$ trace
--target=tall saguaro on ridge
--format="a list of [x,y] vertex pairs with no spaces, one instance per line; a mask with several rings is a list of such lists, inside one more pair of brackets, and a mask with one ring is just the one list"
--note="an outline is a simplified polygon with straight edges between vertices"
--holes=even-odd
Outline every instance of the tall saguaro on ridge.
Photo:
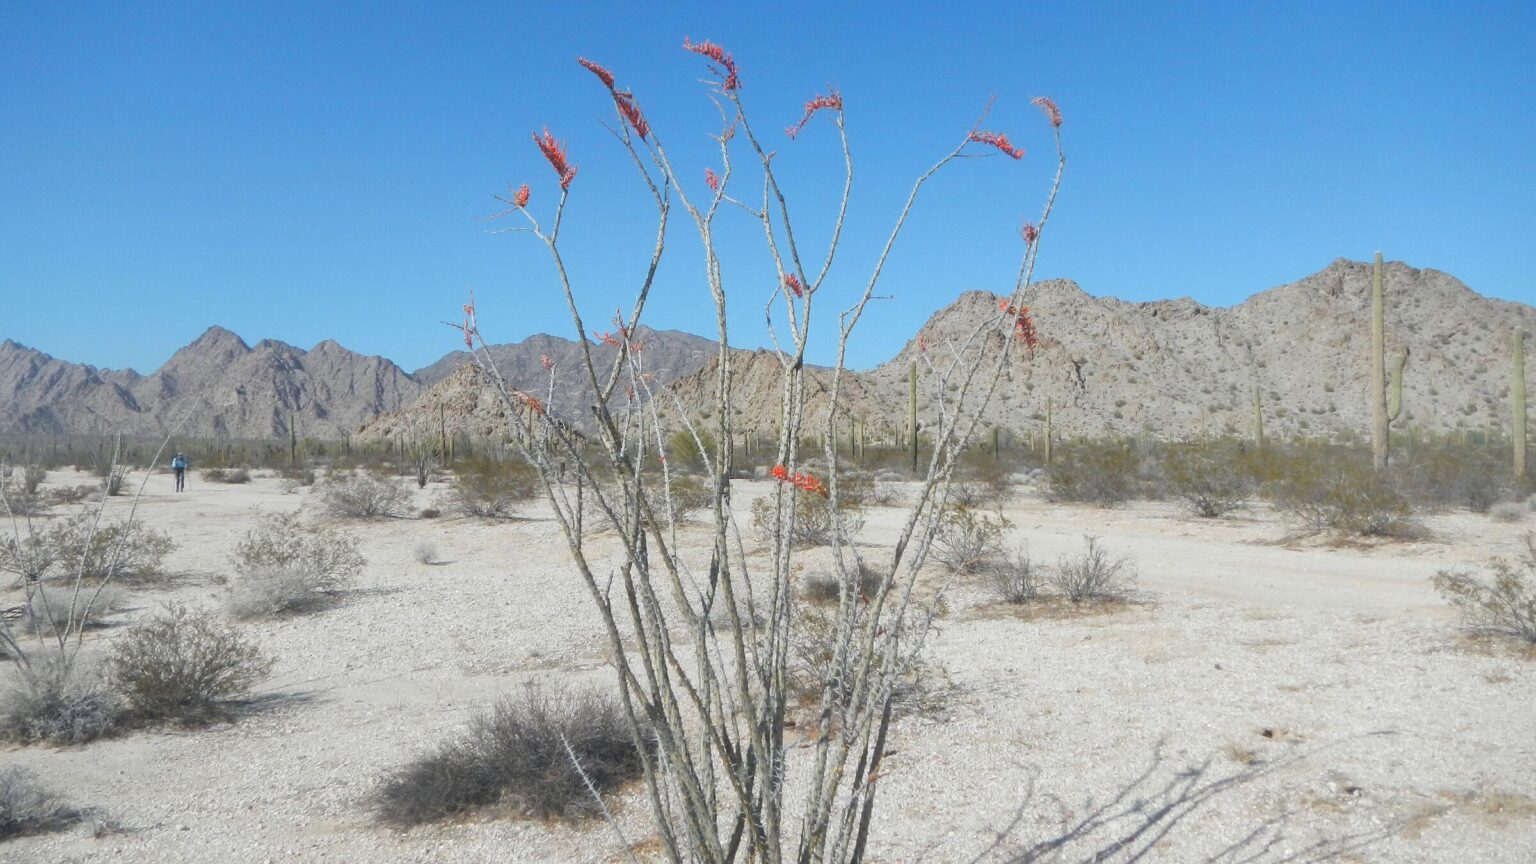
[[1527,420],[1526,387],[1524,360],[1524,331],[1517,325],[1513,328],[1511,342],[1511,407],[1512,419],[1511,432],[1513,452],[1513,470],[1516,478],[1524,478],[1527,467]]
[[1371,408],[1372,426],[1373,463],[1377,471],[1388,468],[1390,448],[1390,426],[1401,415],[1403,374],[1409,355],[1406,346],[1397,358],[1391,374],[1391,404],[1389,405],[1387,374],[1385,366],[1384,304],[1382,255],[1379,251],[1374,254],[1372,282],[1371,331],[1371,352],[1368,376],[1368,396]]

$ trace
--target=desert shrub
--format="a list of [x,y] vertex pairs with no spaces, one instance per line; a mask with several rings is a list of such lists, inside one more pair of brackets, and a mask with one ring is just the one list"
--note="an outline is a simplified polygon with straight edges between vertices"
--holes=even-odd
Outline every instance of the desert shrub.
[[409,491],[390,478],[364,473],[342,473],[329,476],[320,487],[321,507],[330,515],[343,518],[390,518],[402,516],[407,512],[411,499]]
[[420,564],[427,565],[436,563],[439,559],[439,552],[436,544],[430,541],[422,541],[417,543],[413,549],[413,556],[415,561]]
[[1000,513],[990,516],[962,505],[947,509],[935,534],[930,553],[932,557],[953,573],[975,573],[987,567],[989,563],[1002,555],[1004,535],[1013,524]]
[[[679,430],[668,436],[666,448],[668,465],[675,469],[697,475],[707,474],[706,454],[710,462],[714,460],[716,444],[712,435],[700,430],[697,441],[693,434],[685,430]],[[703,450],[698,446],[701,442],[703,446]]]
[[231,559],[237,577],[229,583],[228,608],[239,617],[272,615],[301,610],[320,601],[324,595],[344,588],[360,574],[366,562],[360,551],[358,537],[347,531],[303,524],[297,514],[263,514],[236,546]]
[[13,535],[0,540],[0,572],[11,572],[30,580],[49,578],[71,580],[83,575],[86,584],[93,586],[110,576],[123,581],[149,581],[159,576],[164,558],[175,547],[169,536],[137,522],[111,522],[93,512],[83,512],[71,517],[51,520],[45,524],[34,524],[19,538]]
[[979,573],[985,586],[1003,603],[1024,604],[1037,600],[1046,584],[1044,569],[1032,561],[1025,547],[1014,550],[1011,556],[990,561]]
[[1392,470],[1403,478],[1404,493],[1420,504],[1432,507],[1452,506],[1463,507],[1477,513],[1487,513],[1492,506],[1513,492],[1513,479],[1509,473],[1507,452],[1487,447],[1446,443],[1419,443],[1406,449],[1401,459],[1394,463]]
[[462,460],[456,467],[451,500],[456,509],[465,516],[485,518],[504,518],[510,516],[518,503],[532,498],[540,490],[540,481],[536,469],[519,459],[499,460],[487,457]]
[[1490,507],[1489,514],[1494,521],[1506,523],[1517,523],[1522,521],[1527,517],[1528,511],[1524,504],[1516,502],[1503,502]]
[[1279,511],[1307,531],[1403,538],[1417,537],[1421,530],[1414,518],[1414,508],[1397,486],[1392,472],[1376,472],[1367,461],[1359,458],[1319,456],[1315,459],[1295,459],[1291,473],[1271,486],[1269,493]]
[[96,487],[82,484],[72,486],[58,487],[48,490],[45,499],[46,505],[66,505],[80,503],[99,491]]
[[79,820],[80,814],[68,806],[61,797],[40,785],[32,773],[19,767],[0,768],[0,840],[22,836],[59,830]]
[[1496,557],[1490,564],[1493,579],[1488,583],[1465,571],[1440,571],[1434,578],[1434,586],[1443,597],[1460,610],[1467,625],[1476,632],[1515,637],[1530,643],[1536,643],[1536,533],[1526,533],[1523,543],[1524,548],[1514,562]]
[[439,509],[433,507],[429,507],[419,510],[418,517],[422,519],[437,519],[442,515]]
[[279,469],[278,476],[285,481],[291,481],[297,486],[313,486],[316,481],[316,472],[311,468],[304,466],[288,466]]
[[17,670],[16,680],[0,697],[0,740],[18,744],[48,743],[60,745],[80,745],[110,734],[118,725],[121,712],[120,702],[99,676],[75,666],[67,666],[59,662],[37,661],[26,671]]
[[[835,531],[840,531],[846,538],[858,532],[864,523],[862,499],[856,496],[845,496],[840,489],[840,505],[835,516],[829,499],[815,493],[800,492],[794,495],[794,518],[790,533],[791,543],[796,546],[830,545]],[[751,508],[753,529],[759,540],[771,544],[776,523],[774,495],[768,494],[754,501]]]
[[116,640],[107,661],[109,680],[122,699],[128,716],[138,723],[160,723],[201,724],[227,716],[233,706],[270,671],[271,662],[234,628],[203,613],[192,613],[181,607],[173,607]]
[[[847,650],[838,658],[838,632],[836,611],[826,607],[810,606],[802,609],[794,620],[790,643],[791,664],[787,684],[789,695],[804,707],[817,706],[830,686],[831,708],[839,719],[849,707],[858,671],[853,662],[856,650]],[[896,665],[892,707],[898,716],[938,709],[943,704],[942,694],[933,685],[938,671],[921,657],[903,650],[895,658]],[[884,675],[888,658],[878,654],[872,659],[871,678]],[[869,611],[866,604],[857,604],[854,623],[855,633]],[[916,629],[910,619],[901,628],[910,631]]]
[[46,510],[50,503],[49,497],[35,491],[29,492],[20,484],[11,484],[0,482],[0,498],[4,499],[0,506],[0,517],[8,516],[21,517],[40,515]]
[[[372,799],[376,818],[391,825],[407,826],[450,818],[487,806],[503,804],[533,818],[581,818],[599,811],[582,777],[583,771],[599,794],[611,792],[642,773],[642,756],[634,744],[627,718],[615,699],[590,692],[550,690],[530,685],[516,696],[505,697],[472,719],[466,731],[389,775]],[[580,772],[572,763],[572,752],[580,765]]]
[[1075,603],[1123,599],[1136,579],[1134,563],[1127,556],[1112,556],[1099,543],[1097,537],[1085,537],[1086,549],[1080,557],[1062,557],[1051,574],[1050,581],[1067,599]]
[[1116,442],[1090,442],[1065,448],[1046,469],[1046,497],[1052,502],[1082,502],[1104,507],[1117,507],[1136,495],[1139,482],[1140,457],[1131,446]]
[[21,489],[28,494],[36,494],[47,476],[47,470],[40,464],[29,464],[22,467],[21,472]]
[[29,634],[51,635],[61,631],[68,632],[73,628],[100,624],[100,619],[122,607],[127,597],[122,590],[110,585],[102,586],[99,591],[92,585],[82,586],[79,596],[72,601],[73,590],[37,591],[24,606],[20,622],[21,629]]
[[660,488],[660,477],[653,478],[651,487],[647,487],[648,499],[653,510],[659,519],[665,520],[666,506],[669,499],[676,518],[682,519],[693,513],[699,512],[712,507],[714,500],[712,488],[709,484],[697,478],[685,475],[671,474],[665,490]]
[[212,483],[236,485],[250,483],[251,477],[248,470],[242,467],[229,469],[221,468],[209,468],[202,471],[201,476],[205,482]]
[[[816,573],[803,578],[800,584],[802,596],[810,603],[833,604],[840,602],[843,589],[843,581],[837,573]],[[876,571],[861,561],[856,563],[856,583],[853,587],[856,599],[862,600],[871,597],[879,588],[885,575]]]
[[127,466],[113,465],[107,471],[103,478],[103,488],[108,496],[117,496],[123,493],[129,469]]
[[1194,515],[1204,518],[1220,518],[1242,507],[1253,494],[1253,480],[1249,474],[1239,468],[1237,454],[1228,448],[1215,446],[1203,447],[1185,446],[1171,448],[1165,453],[1162,468],[1169,493],[1176,498]]

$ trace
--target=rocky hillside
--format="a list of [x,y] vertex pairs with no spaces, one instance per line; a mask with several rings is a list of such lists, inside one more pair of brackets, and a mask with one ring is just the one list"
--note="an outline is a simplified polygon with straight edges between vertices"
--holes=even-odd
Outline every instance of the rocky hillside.
[[10,341],[0,344],[0,430],[50,434],[100,434],[161,435],[178,425],[186,435],[261,438],[287,435],[291,423],[299,434],[326,437],[343,436],[383,411],[398,409],[426,389],[391,362],[381,357],[358,355],[328,340],[307,351],[270,339],[251,347],[231,331],[213,326],[149,376],[68,363]]
[[[1212,308],[1186,298],[1143,303],[1091,297],[1067,279],[1034,285],[1028,298],[1041,342],[1033,352],[1014,351],[985,421],[1019,437],[1042,429],[1047,402],[1052,406],[1054,430],[1061,436],[1249,434],[1254,388],[1258,389],[1267,434],[1349,435],[1367,428],[1366,386],[1371,265],[1341,259],[1312,276],[1262,292],[1233,307]],[[1437,433],[1508,428],[1509,331],[1518,323],[1536,332],[1536,308],[1482,297],[1446,273],[1393,262],[1385,266],[1388,353],[1409,349],[1401,426]],[[997,319],[999,296],[969,291],[938,312],[886,364],[845,376],[843,404],[847,416],[862,423],[873,440],[891,440],[906,425],[908,364],[919,359],[919,421],[926,426],[936,423],[939,385],[935,367],[984,322]],[[736,351],[735,425],[740,432],[771,436],[777,425],[782,366],[770,352]],[[713,357],[671,385],[673,395],[696,418],[710,418],[715,364]],[[808,369],[808,430],[825,421],[829,372]],[[428,396],[434,430],[442,409]],[[409,421],[394,419],[372,428],[382,432]],[[458,392],[457,401],[482,405]]]
[[[1248,433],[1254,387],[1259,391],[1268,434],[1358,434],[1367,427],[1366,382],[1370,265],[1340,259],[1315,275],[1261,292],[1234,307],[1208,308],[1187,298],[1138,304],[1090,296],[1066,279],[1034,285],[1029,298],[1041,342],[1034,352],[1015,351],[985,421],[1020,437],[1040,430],[1048,401],[1058,435]],[[408,375],[384,358],[359,356],[327,341],[306,352],[272,340],[250,347],[229,331],[214,327],[149,376],[67,363],[9,341],[0,344],[0,429],[50,433],[159,432],[187,414],[189,434],[253,437],[286,436],[291,415],[302,435],[335,436],[360,432],[366,437],[496,434],[508,417],[461,351]],[[1482,297],[1446,273],[1393,262],[1386,267],[1388,351],[1410,350],[1402,425],[1434,432],[1507,428],[1511,332],[1516,323],[1536,332],[1536,308]],[[996,318],[998,296],[969,291],[939,311],[886,364],[845,376],[844,409],[875,439],[891,439],[906,423],[908,364],[919,359],[920,423],[931,426],[937,415],[939,379],[932,369],[983,322]],[[671,388],[663,407],[706,419],[713,410],[714,342],[688,333],[643,329],[637,336],[652,386]],[[549,386],[546,357],[555,368],[554,409],[584,425],[591,398],[576,342],[544,335],[489,350],[509,386],[546,396]],[[782,366],[769,351],[735,351],[735,422],[742,431],[771,436],[776,429]],[[828,372],[808,369],[808,421],[816,425],[826,415]],[[593,347],[598,362],[611,361],[614,348]]]

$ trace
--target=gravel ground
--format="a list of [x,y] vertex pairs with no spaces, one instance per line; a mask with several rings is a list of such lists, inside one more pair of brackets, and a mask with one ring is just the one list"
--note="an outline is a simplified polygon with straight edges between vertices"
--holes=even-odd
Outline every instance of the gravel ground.
[[[1080,548],[1085,533],[1135,560],[1140,574],[1133,602],[1095,615],[999,606],[975,586],[957,586],[930,649],[947,697],[940,711],[897,722],[873,833],[872,861],[1531,862],[1536,854],[1536,663],[1518,651],[1468,641],[1428,583],[1435,571],[1512,553],[1527,524],[1501,524],[1465,513],[1430,517],[1432,540],[1346,547],[1293,539],[1264,511],[1217,523],[1188,519],[1166,504],[1141,504],[1115,511],[1049,506],[1027,493],[1008,506],[1012,537],[1046,563]],[[238,722],[201,731],[141,732],[80,747],[0,750],[0,764],[26,766],[73,802],[101,814],[101,824],[0,844],[5,862],[618,861],[610,829],[490,818],[396,832],[370,823],[364,799],[383,774],[456,730],[473,709],[532,680],[603,684],[611,680],[597,617],[568,564],[558,528],[530,506],[525,519],[496,525],[443,517],[354,524],[370,566],[342,602],[310,615],[242,625],[277,662],[252,711]],[[177,539],[170,587],[136,590],[121,622],[147,616],[165,601],[217,607],[230,549],[260,510],[314,509],[307,493],[285,494],[275,478],[240,486],[206,486],[194,475],[187,494],[170,494],[168,478],[153,477],[140,516]],[[619,821],[632,842],[648,836],[643,796],[632,790],[617,802]],[[862,541],[890,542],[900,513],[872,511]],[[441,564],[419,565],[411,550],[428,538],[438,545]],[[744,483],[737,505],[744,510],[765,484]],[[416,495],[421,508],[444,490],[436,484]],[[123,628],[93,635],[92,652]],[[85,482],[59,472],[50,483]]]

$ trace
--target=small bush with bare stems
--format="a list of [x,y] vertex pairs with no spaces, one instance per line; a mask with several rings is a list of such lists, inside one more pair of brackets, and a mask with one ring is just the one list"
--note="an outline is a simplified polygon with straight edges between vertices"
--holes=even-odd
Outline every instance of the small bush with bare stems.
[[272,616],[311,608],[351,583],[366,565],[355,534],[338,529],[303,524],[298,514],[267,513],[259,516],[256,523],[236,546],[231,559],[236,576],[228,584],[227,606],[238,617]]
[[266,677],[272,663],[254,644],[229,625],[203,613],[192,612],[183,607],[172,607],[114,641],[107,663],[108,679],[123,701],[126,716],[134,723],[200,725],[229,717],[254,684]]
[[1045,569],[1033,561],[1026,548],[1020,547],[1007,557],[990,561],[979,573],[983,583],[1001,602],[1011,604],[1027,604],[1039,599],[1047,583]]
[[877,592],[883,578],[882,574],[861,561],[856,566],[857,579],[855,584],[849,585],[836,572],[812,574],[801,580],[801,594],[807,602],[819,604],[836,604],[840,602],[846,590],[852,591],[855,598],[866,600]]
[[21,487],[24,492],[35,495],[47,477],[47,471],[45,467],[39,464],[27,464],[21,467]]
[[14,680],[0,696],[0,740],[22,745],[40,743],[71,746],[84,744],[110,734],[119,726],[121,718],[121,702],[97,673],[70,666],[54,658],[46,657],[34,662],[30,668],[16,675]]
[[576,819],[597,815],[601,809],[592,794],[606,794],[642,774],[642,760],[628,721],[616,700],[590,691],[581,692],[530,685],[517,694],[503,698],[473,717],[467,730],[390,774],[373,796],[374,813],[381,822],[401,827],[453,818],[494,804],[508,805],[521,816],[542,819]]
[[992,516],[960,505],[948,508],[934,538],[931,556],[953,573],[970,574],[983,570],[1002,555],[1004,537],[1013,524],[1000,512]]
[[535,470],[520,459],[495,459],[487,456],[463,460],[455,468],[455,481],[451,495],[452,504],[462,515],[481,518],[506,518],[512,515],[517,505],[533,497],[539,489],[539,479]]
[[64,592],[34,592],[25,605],[19,622],[24,633],[48,635],[67,631],[78,621],[87,622],[86,626],[101,626],[103,618],[123,608],[127,598],[126,592],[114,585],[105,585],[99,590],[89,592],[71,602],[70,596]]
[[207,483],[237,485],[249,483],[252,479],[248,470],[244,467],[230,468],[213,467],[205,469],[201,472],[202,479]]
[[18,766],[0,768],[0,841],[17,837],[61,830],[79,821],[82,815],[67,804],[61,796],[45,788],[31,772]]
[[1441,570],[1433,579],[1436,590],[1462,613],[1465,625],[1476,633],[1506,636],[1536,644],[1536,533],[1528,532],[1523,539],[1523,548],[1513,562],[1503,558],[1495,558],[1490,563],[1492,579],[1485,581],[1466,571]]
[[391,478],[358,472],[338,472],[330,475],[319,487],[321,505],[325,512],[334,517],[360,519],[397,518],[407,513],[411,500],[410,492]]
[[1134,564],[1128,556],[1113,556],[1100,545],[1097,537],[1085,537],[1086,550],[1077,558],[1063,556],[1050,575],[1050,583],[1073,603],[1091,603],[1124,599],[1137,578]]

